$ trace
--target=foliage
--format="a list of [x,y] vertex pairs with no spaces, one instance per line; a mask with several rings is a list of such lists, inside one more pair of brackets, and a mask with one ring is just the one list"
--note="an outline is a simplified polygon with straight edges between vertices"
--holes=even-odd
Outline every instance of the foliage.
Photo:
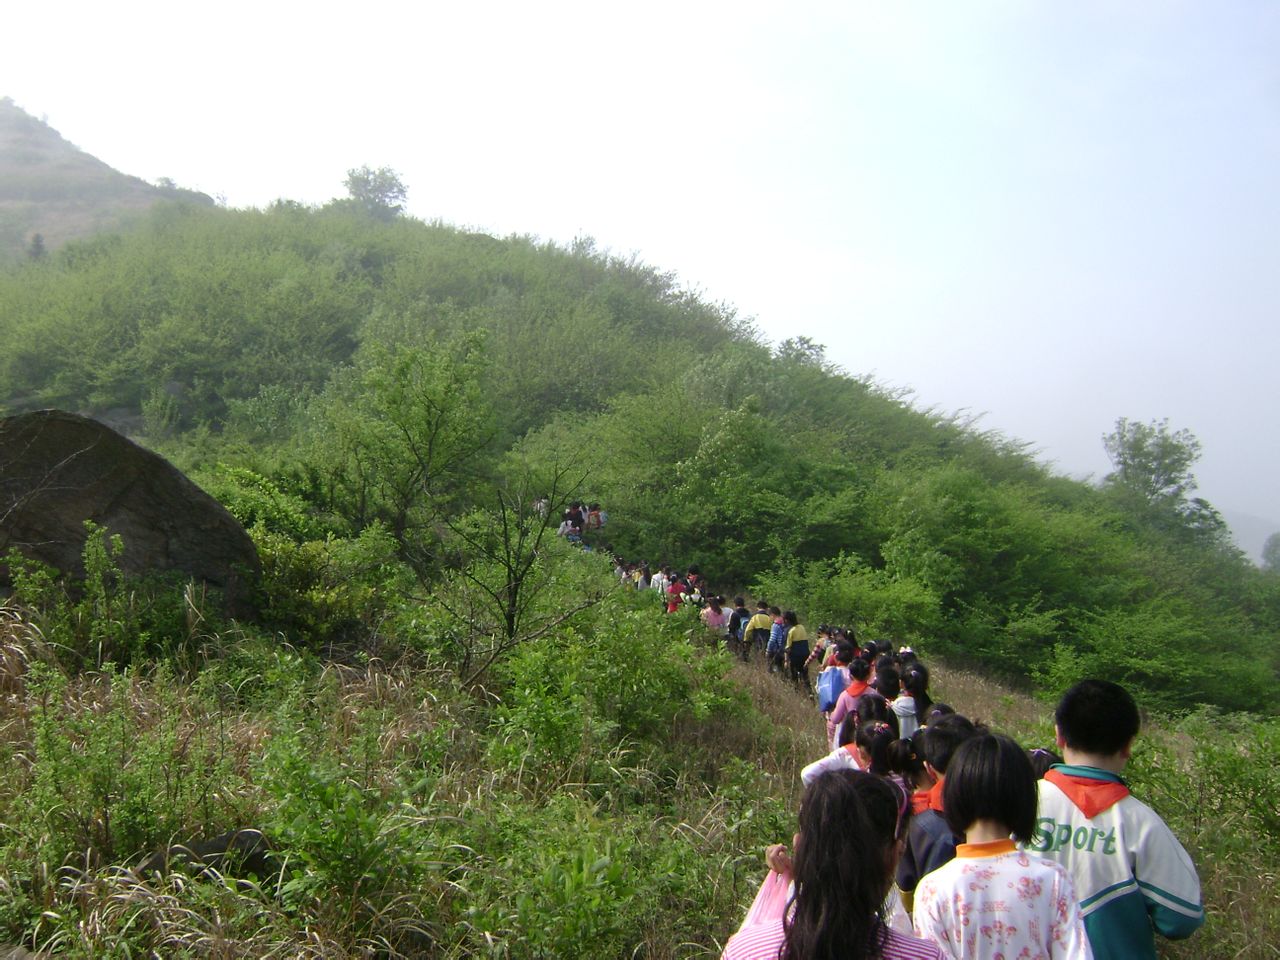
[[26,609],[57,659],[66,669],[101,668],[110,663],[125,666],[185,653],[199,643],[203,631],[218,621],[216,600],[194,584],[180,585],[172,578],[154,577],[126,580],[116,563],[123,550],[122,539],[91,521],[85,521],[87,536],[83,553],[84,579],[78,582],[12,549],[5,559],[13,585],[12,600]]
[[328,643],[357,641],[372,647],[385,620],[395,612],[398,597],[408,588],[410,577],[396,556],[396,544],[384,528],[372,524],[352,539],[333,536],[299,543],[286,534],[272,531],[261,521],[250,530],[263,565],[261,605],[265,619],[307,646],[319,647]]
[[394,170],[383,166],[375,170],[366,165],[349,170],[344,182],[352,200],[366,214],[380,220],[391,220],[401,212],[407,193],[406,188]]

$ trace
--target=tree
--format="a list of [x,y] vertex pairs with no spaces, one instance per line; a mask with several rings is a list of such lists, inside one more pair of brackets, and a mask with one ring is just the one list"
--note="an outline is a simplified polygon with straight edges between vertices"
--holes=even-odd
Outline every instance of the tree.
[[475,476],[486,472],[483,454],[493,437],[493,423],[484,385],[488,368],[481,334],[471,333],[432,347],[372,348],[361,357],[361,365],[333,382],[318,402],[315,457],[325,478],[330,507],[359,531],[376,520],[386,526],[406,559],[422,575],[436,562],[435,525],[440,516],[454,508]]
[[1170,431],[1167,418],[1147,424],[1133,422],[1120,417],[1113,432],[1103,436],[1104,446],[1115,470],[1105,478],[1105,484],[1123,489],[1151,505],[1161,504],[1178,505],[1185,502],[1187,494],[1197,487],[1191,467],[1200,457],[1201,447],[1197,438],[1188,430]]
[[43,260],[47,255],[47,249],[42,234],[38,233],[33,235],[28,251],[29,257],[33,260]]
[[395,171],[387,167],[381,167],[375,170],[366,165],[349,170],[344,182],[352,200],[357,206],[376,219],[387,221],[394,219],[402,210],[407,194],[407,189]]
[[1262,568],[1270,572],[1280,573],[1280,532],[1270,534],[1265,542],[1262,551]]
[[1227,539],[1227,525],[1217,510],[1207,500],[1187,496],[1197,488],[1191,468],[1200,457],[1201,443],[1189,430],[1170,431],[1167,419],[1144,424],[1120,417],[1113,432],[1103,436],[1104,446],[1115,470],[1104,479],[1104,485],[1117,494],[1121,503],[1133,513],[1144,515],[1152,525],[1180,534],[1191,534],[1196,541],[1224,543]]

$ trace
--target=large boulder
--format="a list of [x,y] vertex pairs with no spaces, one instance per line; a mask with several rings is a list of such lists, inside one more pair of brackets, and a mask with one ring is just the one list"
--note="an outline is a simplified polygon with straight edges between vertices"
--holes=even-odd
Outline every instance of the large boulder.
[[94,420],[61,411],[46,410],[0,419],[0,555],[12,548],[76,577],[84,577],[82,555],[86,537],[85,520],[92,520],[124,540],[120,569],[132,575],[175,570],[223,591],[231,615],[250,616],[253,588],[262,570],[253,542],[235,517],[167,461]]

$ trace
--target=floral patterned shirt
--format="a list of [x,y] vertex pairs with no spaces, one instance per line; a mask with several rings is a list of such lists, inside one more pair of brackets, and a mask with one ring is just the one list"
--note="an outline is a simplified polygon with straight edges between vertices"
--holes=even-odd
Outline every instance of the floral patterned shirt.
[[935,942],[950,960],[1093,960],[1069,874],[1059,864],[1018,849],[1010,839],[986,843],[958,845],[955,859],[924,877],[916,888],[913,919],[917,935]]

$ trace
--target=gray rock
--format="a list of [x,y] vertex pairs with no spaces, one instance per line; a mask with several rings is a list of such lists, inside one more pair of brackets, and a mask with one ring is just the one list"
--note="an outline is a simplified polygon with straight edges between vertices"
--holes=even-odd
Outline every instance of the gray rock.
[[[230,513],[167,461],[92,419],[60,411],[46,410],[0,419],[0,555],[13,547],[72,576],[82,578],[86,520],[92,520],[124,540],[120,569],[134,575],[175,570],[223,591],[231,616],[252,616],[252,592],[262,570],[252,539]],[[0,583],[8,573],[0,567]]]

